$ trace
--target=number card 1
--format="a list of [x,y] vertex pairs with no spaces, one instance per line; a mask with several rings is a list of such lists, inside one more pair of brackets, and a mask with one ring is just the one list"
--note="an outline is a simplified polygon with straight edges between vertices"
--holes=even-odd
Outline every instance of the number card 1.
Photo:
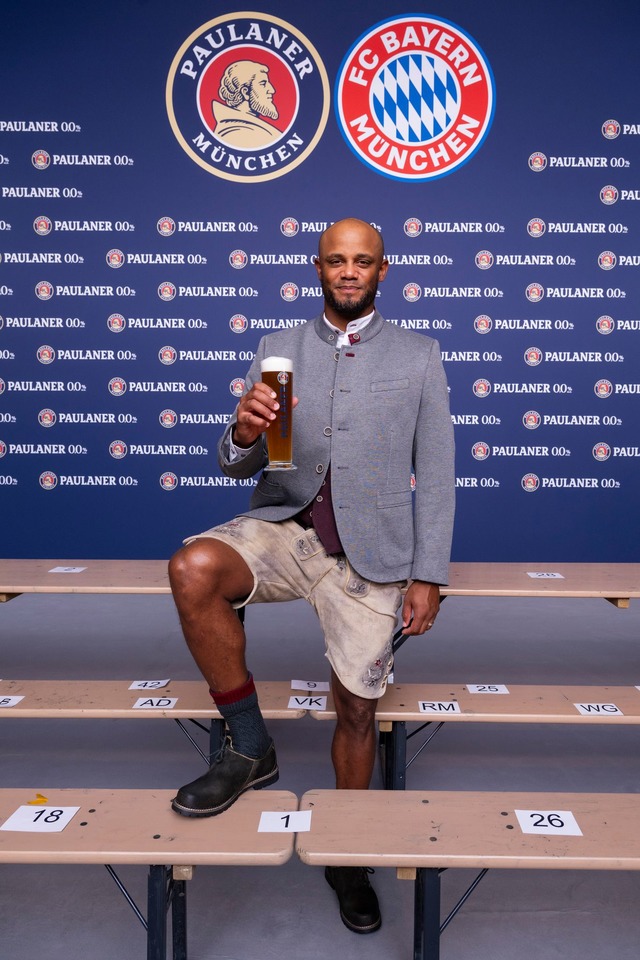
[[79,806],[56,807],[52,806],[35,807],[30,805],[23,805],[16,810],[0,827],[4,831],[49,833],[60,832],[65,828],[80,808]]
[[539,834],[551,836],[563,835],[568,836],[579,836],[583,835],[572,812],[565,811],[514,810],[523,834]]
[[284,814],[280,812],[274,812],[266,811],[262,812],[258,828],[258,832],[309,832],[311,828],[311,810],[295,811]]

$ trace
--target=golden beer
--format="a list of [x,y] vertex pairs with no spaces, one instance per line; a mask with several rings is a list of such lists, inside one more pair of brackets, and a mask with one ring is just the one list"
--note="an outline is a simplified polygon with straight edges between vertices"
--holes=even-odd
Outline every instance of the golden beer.
[[276,412],[276,419],[271,422],[266,432],[267,447],[269,462],[267,469],[275,470],[296,469],[292,461],[292,412],[293,382],[292,363],[290,359],[281,357],[267,357],[261,361],[261,380],[275,393],[279,408]]

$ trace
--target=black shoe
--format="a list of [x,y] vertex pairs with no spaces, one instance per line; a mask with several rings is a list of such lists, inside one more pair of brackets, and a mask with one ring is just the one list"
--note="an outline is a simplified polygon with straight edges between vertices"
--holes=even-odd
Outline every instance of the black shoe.
[[353,932],[364,934],[373,932],[379,929],[381,925],[381,916],[377,897],[375,892],[369,883],[368,874],[374,872],[368,867],[325,867],[325,878],[336,893],[340,907],[340,915],[343,922]]
[[242,793],[252,788],[260,789],[276,782],[279,775],[274,745],[272,741],[264,757],[256,759],[242,755],[233,750],[231,739],[227,737],[223,746],[214,759],[208,772],[194,781],[180,788],[172,803],[173,810],[187,817],[205,817],[214,816],[229,808]]

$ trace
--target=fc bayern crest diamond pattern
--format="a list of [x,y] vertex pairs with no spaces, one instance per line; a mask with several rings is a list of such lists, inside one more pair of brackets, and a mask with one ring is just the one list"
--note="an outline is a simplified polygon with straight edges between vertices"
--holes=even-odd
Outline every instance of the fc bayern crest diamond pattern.
[[457,82],[453,73],[441,59],[424,54],[408,54],[399,56],[385,65],[372,83],[371,100],[374,113],[386,136],[398,141],[411,144],[428,142],[443,133],[457,117],[459,106],[459,94]]

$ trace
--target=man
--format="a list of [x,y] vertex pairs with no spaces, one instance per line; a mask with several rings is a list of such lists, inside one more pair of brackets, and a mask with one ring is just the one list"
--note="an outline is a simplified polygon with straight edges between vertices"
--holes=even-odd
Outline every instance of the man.
[[[436,341],[386,323],[374,307],[378,283],[388,271],[381,235],[362,220],[346,219],[331,226],[321,235],[316,266],[324,297],[324,314],[297,328],[263,337],[239,404],[218,448],[221,467],[229,476],[247,478],[262,470],[266,463],[265,434],[276,415],[276,395],[260,379],[260,359],[271,354],[291,358],[297,402],[293,416],[295,471],[262,472],[247,514],[189,540],[170,562],[171,583],[186,640],[228,727],[228,740],[208,773],[179,790],[172,807],[186,816],[208,816],[223,812],[245,790],[275,782],[279,776],[274,747],[262,720],[251,675],[245,666],[245,636],[235,609],[247,603],[305,597],[317,610],[325,637],[337,717],[332,752],[337,788],[368,789],[376,753],[375,709],[392,665],[391,639],[400,605],[405,635],[420,635],[432,627],[439,609],[439,584],[447,582],[454,499],[452,427],[446,382]],[[357,933],[370,933],[381,925],[377,899],[364,868],[327,868],[325,876],[338,895],[342,920]],[[416,479],[415,496],[411,491],[413,471]]]
[[264,146],[276,141],[282,136],[281,131],[267,121],[278,119],[279,114],[273,100],[276,91],[268,76],[268,69],[265,65],[251,61],[236,61],[227,68],[221,80],[219,95],[223,102],[212,101],[212,111],[216,121],[215,134],[219,139],[241,149],[249,149]]

